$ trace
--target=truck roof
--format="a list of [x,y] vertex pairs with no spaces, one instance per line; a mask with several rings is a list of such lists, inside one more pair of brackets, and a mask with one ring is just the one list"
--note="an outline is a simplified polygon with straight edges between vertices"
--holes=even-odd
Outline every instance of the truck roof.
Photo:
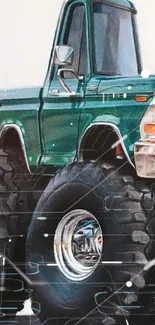
[[[107,4],[111,4],[109,3],[114,4],[120,6],[126,7],[130,9],[135,9],[135,7],[133,3],[131,1],[127,0],[103,0],[103,3]],[[71,0],[64,0],[64,3],[66,3],[70,1]],[[86,0],[85,0],[86,2],[88,1]],[[77,0],[72,0],[75,1]]]
[[[108,0],[104,2],[106,2],[112,3],[117,5],[127,7],[132,9],[133,7],[134,9],[134,5],[130,2],[132,1],[124,0]],[[103,2],[105,1],[103,0]]]

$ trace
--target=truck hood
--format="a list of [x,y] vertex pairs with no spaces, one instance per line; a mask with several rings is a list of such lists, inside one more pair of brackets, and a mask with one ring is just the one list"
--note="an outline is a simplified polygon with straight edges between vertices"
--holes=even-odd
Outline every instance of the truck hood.
[[[105,123],[109,124],[116,126],[119,130],[121,134],[124,139],[124,143],[127,151],[131,159],[133,158],[133,150],[135,142],[140,139],[140,125],[141,121],[153,98],[155,91],[155,75],[152,75],[148,78],[144,78],[140,76],[130,77],[103,77],[99,76],[91,79],[87,88],[86,95],[86,101],[88,102],[86,105],[88,114],[85,117],[88,127],[90,123],[96,125],[94,124]],[[135,97],[137,95],[143,95],[148,97],[148,100],[145,102],[136,102]]]
[[140,76],[133,77],[129,78],[125,77],[113,77],[109,79],[109,77],[104,79],[100,80],[98,87],[98,94],[105,94],[118,95],[125,94],[130,97],[134,96],[138,94],[144,94],[149,96],[149,97],[153,96],[153,94],[155,91],[155,75],[152,75],[147,78],[144,78]]

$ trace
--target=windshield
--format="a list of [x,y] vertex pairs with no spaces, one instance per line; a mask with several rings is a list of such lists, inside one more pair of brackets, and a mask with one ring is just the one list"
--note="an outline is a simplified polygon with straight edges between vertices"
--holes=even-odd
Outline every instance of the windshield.
[[94,35],[95,57],[95,68],[96,72],[106,75],[116,75],[129,76],[138,74],[138,70],[137,59],[134,40],[133,32],[132,17],[132,13],[126,10],[108,6],[99,2],[95,2],[93,6],[94,16]]

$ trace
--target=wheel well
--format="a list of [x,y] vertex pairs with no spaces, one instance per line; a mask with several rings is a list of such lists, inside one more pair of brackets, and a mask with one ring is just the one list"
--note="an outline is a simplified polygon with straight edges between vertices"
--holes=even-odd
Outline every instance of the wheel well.
[[100,125],[96,125],[98,126],[93,126],[87,131],[82,140],[80,146],[80,158],[84,159],[85,160],[95,160],[100,158],[103,159],[114,159],[116,156],[116,146],[112,147],[119,139],[118,135],[117,134],[112,126],[104,125],[106,126]]
[[13,128],[9,128],[8,130],[4,131],[0,140],[0,144],[1,148],[5,149],[7,148],[11,148],[22,149],[22,146],[21,141],[19,136],[18,131]]

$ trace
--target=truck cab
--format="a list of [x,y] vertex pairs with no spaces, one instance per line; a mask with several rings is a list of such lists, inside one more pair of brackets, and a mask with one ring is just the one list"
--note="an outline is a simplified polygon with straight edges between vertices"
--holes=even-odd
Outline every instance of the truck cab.
[[143,116],[153,97],[154,87],[154,78],[143,79],[141,75],[142,67],[136,20],[136,10],[133,4],[126,0],[120,1],[83,1],[79,2],[73,1],[64,2],[59,18],[45,82],[43,88],[33,87],[1,91],[1,125],[0,130],[2,147],[17,147],[22,148],[29,173],[41,166],[45,168],[47,173],[52,172],[75,160],[94,160],[99,158],[100,156],[125,159],[134,167],[134,143],[140,139],[139,126]]
[[[63,164],[64,158],[69,164],[77,154],[78,159],[87,159],[94,160],[106,152],[110,155],[115,156],[114,150],[109,150],[114,143],[123,137],[126,137],[126,144],[122,140],[123,151],[118,156],[123,156],[129,160],[132,165],[133,148],[131,149],[133,138],[137,138],[138,130],[135,130],[135,123],[139,123],[138,118],[138,114],[133,126],[132,120],[133,112],[127,108],[129,100],[133,100],[132,104],[135,111],[135,101],[137,82],[141,81],[140,73],[142,69],[136,24],[136,11],[133,5],[127,1],[123,1],[116,4],[115,2],[104,3],[94,1],[77,3],[73,1],[65,3],[59,20],[60,29],[58,28],[45,85],[45,91],[43,91],[43,107],[41,111],[41,121],[43,133],[44,149],[44,156],[41,160],[42,164]],[[68,47],[72,47],[71,58],[72,62],[67,66],[67,62],[59,62],[59,64],[55,64],[55,57],[59,54],[63,56]],[[129,138],[127,140],[126,133],[131,133]],[[63,20],[63,29],[60,23]],[[71,68],[72,72],[66,69]],[[101,138],[105,139],[104,144]],[[63,67],[63,72],[59,69]],[[130,128],[130,132],[126,131]],[[58,132],[60,136],[57,137]]]
[[[28,291],[35,305],[41,322],[48,325],[67,324],[97,325],[122,324],[145,325],[154,314],[154,278],[150,273],[155,264],[155,239],[154,204],[155,152],[154,101],[155,77],[143,78],[141,75],[142,67],[136,20],[136,9],[129,0],[66,0],[63,4],[57,26],[44,86],[19,89],[0,90],[1,113],[0,118],[0,175],[1,187],[0,196],[1,208],[0,223],[1,237],[0,246],[4,278],[1,286],[3,293],[1,317],[12,316],[12,310],[20,310]],[[8,271],[22,285],[19,291],[16,287],[16,282],[11,282],[11,289],[8,294],[6,277]]]

